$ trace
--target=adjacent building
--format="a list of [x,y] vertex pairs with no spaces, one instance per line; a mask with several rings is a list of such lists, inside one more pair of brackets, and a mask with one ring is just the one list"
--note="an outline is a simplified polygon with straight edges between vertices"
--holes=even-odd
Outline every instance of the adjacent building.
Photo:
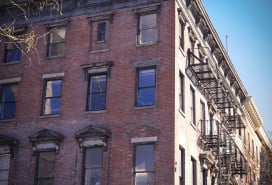
[[46,1],[43,12],[36,4],[29,4],[22,0],[20,6],[29,8],[25,12],[4,0],[0,6],[0,25],[9,25],[16,14],[16,23],[11,35],[33,34],[36,38],[34,47],[29,54],[25,52],[28,45],[18,42],[11,42],[6,38],[1,38],[0,47],[0,163],[0,185],[55,185],[59,184],[74,185],[86,184],[95,185],[197,185],[258,184],[260,176],[260,154],[263,140],[270,146],[271,144],[264,131],[261,117],[252,97],[249,96],[229,58],[200,0],[63,0],[61,5],[62,13],[55,13],[56,7]]

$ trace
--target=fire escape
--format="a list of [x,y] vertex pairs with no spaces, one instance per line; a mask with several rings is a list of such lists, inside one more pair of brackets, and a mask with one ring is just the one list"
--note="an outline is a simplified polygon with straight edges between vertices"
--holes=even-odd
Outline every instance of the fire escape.
[[239,105],[234,94],[225,79],[223,74],[220,71],[217,66],[213,66],[209,63],[195,56],[194,53],[188,50],[188,63],[187,74],[195,85],[199,88],[202,93],[207,98],[209,106],[213,107],[220,116],[222,120],[217,121],[212,118],[209,120],[200,120],[201,129],[200,140],[203,149],[212,153],[216,162],[218,184],[223,185],[235,184],[234,179],[236,174],[237,175],[247,174],[247,162],[232,136],[237,131],[241,132],[244,127],[241,117],[238,110]]

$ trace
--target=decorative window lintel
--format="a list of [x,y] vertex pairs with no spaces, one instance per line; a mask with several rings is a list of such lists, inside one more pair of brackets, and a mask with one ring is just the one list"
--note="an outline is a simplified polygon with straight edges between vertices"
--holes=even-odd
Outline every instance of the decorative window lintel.
[[82,152],[84,148],[98,146],[102,146],[106,151],[107,145],[107,141],[110,136],[111,136],[111,132],[108,130],[104,128],[96,126],[90,125],[76,132],[76,138],[78,141]]
[[156,59],[158,58],[154,59],[153,59],[145,61],[140,61],[136,62],[132,65],[134,65],[134,67],[139,68],[145,67],[158,66],[160,62],[160,59]]
[[113,62],[111,61],[107,61],[109,62],[102,62],[89,64],[85,64],[81,65],[81,68],[84,70],[85,80],[88,80],[88,76],[91,74],[104,73],[108,76],[106,77],[110,77],[111,71],[111,67],[113,66]]
[[94,14],[87,17],[87,19],[88,19],[90,23],[95,22],[103,21],[107,21],[107,20],[111,23],[112,23],[114,14],[113,12],[106,12],[95,14]]
[[14,153],[14,150],[16,150],[18,146],[18,141],[15,139],[11,137],[1,134],[0,135],[0,154],[11,154],[12,157]]
[[133,13],[134,11],[135,16],[143,15],[146,14],[159,13],[159,12],[161,5],[160,3],[156,3],[156,4],[145,6],[139,6],[132,9]]
[[44,24],[47,29],[50,29],[56,27],[65,27],[69,25],[70,21],[69,19],[62,19],[64,20],[52,21],[48,22]]
[[16,83],[20,82],[21,81],[21,77],[15,77],[17,78],[4,79],[0,80],[0,85],[3,84]]
[[62,135],[51,130],[45,129],[42,130],[36,133],[29,137],[29,139],[33,146],[33,149],[34,155],[38,152],[43,151],[47,151],[54,150],[57,152],[59,151],[60,145],[64,137]]

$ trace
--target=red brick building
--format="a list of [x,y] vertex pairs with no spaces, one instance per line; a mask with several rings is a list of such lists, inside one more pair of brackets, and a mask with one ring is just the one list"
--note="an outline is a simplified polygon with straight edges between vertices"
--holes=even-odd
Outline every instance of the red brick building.
[[[224,120],[218,102],[212,102],[202,88],[195,79],[196,67],[192,65],[192,60],[205,62],[204,68],[212,69],[213,63],[223,61],[224,65],[220,65],[223,70],[221,78],[226,80],[224,86],[234,90],[231,96],[223,93],[228,98],[237,98],[231,106],[243,111],[242,104],[247,94],[212,27],[200,1],[141,0],[129,1],[114,1],[110,0],[96,1],[69,0],[63,3],[63,15],[55,14],[46,9],[44,14],[37,15],[31,11],[28,20],[18,19],[13,34],[25,34],[34,31],[36,35],[44,35],[30,54],[24,55],[25,44],[0,42],[0,58],[2,62],[0,70],[1,99],[0,132],[0,150],[2,165],[0,171],[0,184],[30,185],[35,184],[48,185],[55,184],[77,185],[82,184],[101,185],[125,185],[132,184],[139,185],[156,184],[160,185],[189,184],[235,183],[236,174],[247,182],[257,181],[258,171],[250,178],[245,176],[247,167],[240,161],[236,163],[243,166],[236,172],[224,174],[219,172],[221,168],[228,170],[221,158],[216,158],[222,154],[215,154],[210,147],[203,149],[199,143],[201,126],[207,119],[212,124],[218,124],[216,120]],[[1,7],[2,25],[10,21],[12,13],[23,13],[4,3]],[[243,155],[243,149],[233,144],[234,140],[223,127],[218,126],[239,154]],[[258,159],[261,144],[255,132],[252,132],[254,139],[253,144]],[[230,129],[242,138],[246,127],[244,122],[242,127],[237,127]],[[221,145],[217,150],[221,153],[226,146]],[[214,71],[206,75],[213,77]]]

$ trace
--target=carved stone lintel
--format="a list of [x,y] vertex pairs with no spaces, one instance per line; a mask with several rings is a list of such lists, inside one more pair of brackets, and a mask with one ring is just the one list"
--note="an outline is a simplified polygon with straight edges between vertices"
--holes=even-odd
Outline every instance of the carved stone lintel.
[[93,22],[106,21],[110,21],[108,22],[112,23],[114,14],[113,12],[104,12],[102,13],[94,14],[87,17],[87,18],[91,24]]
[[81,68],[84,70],[85,80],[88,80],[88,76],[91,74],[100,73],[106,73],[107,77],[110,77],[111,71],[111,67],[113,66],[113,62],[112,61],[109,61],[105,62],[100,62],[96,63],[86,64],[81,65]]
[[157,4],[154,4],[146,6],[139,6],[135,8],[132,9],[133,13],[134,11],[135,16],[138,16],[144,14],[159,13],[160,8],[161,4],[159,3],[155,3]]

